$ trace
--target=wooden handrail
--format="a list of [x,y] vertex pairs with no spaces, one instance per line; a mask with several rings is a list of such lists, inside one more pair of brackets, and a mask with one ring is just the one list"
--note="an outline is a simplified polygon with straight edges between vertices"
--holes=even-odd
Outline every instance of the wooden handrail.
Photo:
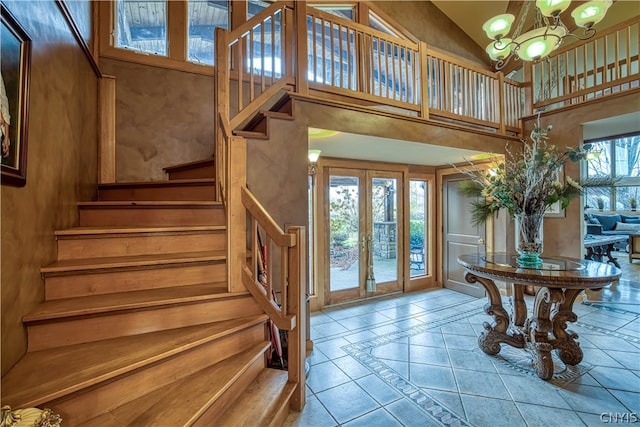
[[242,274],[243,283],[261,307],[274,322],[279,329],[290,331],[295,329],[297,324],[296,316],[292,315],[284,316],[280,308],[273,299],[269,298],[265,291],[264,287],[254,279],[251,271],[247,266],[243,266],[243,276]]
[[265,228],[266,233],[271,237],[278,246],[285,247],[291,247],[295,246],[295,239],[293,235],[284,233],[277,223],[273,220],[265,209],[250,191],[246,188],[242,188],[242,201],[247,210],[258,222],[261,226]]

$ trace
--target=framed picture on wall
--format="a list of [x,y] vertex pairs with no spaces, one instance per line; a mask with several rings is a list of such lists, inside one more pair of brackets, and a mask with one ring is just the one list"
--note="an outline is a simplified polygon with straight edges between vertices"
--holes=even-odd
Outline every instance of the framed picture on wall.
[[1,10],[0,47],[0,106],[1,172],[1,181],[3,185],[22,186],[26,185],[28,111],[31,40],[25,31],[7,9],[3,3]]
[[[561,201],[558,201],[548,207],[544,214],[545,217],[549,217],[564,218],[565,216],[565,209],[562,209]],[[564,180],[564,166],[558,173],[557,180],[562,183]]]

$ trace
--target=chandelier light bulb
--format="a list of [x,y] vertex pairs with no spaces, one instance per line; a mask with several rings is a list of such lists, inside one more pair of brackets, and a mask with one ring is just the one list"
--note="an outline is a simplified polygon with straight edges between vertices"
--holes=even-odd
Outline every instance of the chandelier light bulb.
[[602,20],[606,14],[607,10],[612,5],[612,0],[595,0],[583,4],[575,8],[571,15],[574,19],[577,26],[585,28],[590,28]]
[[568,8],[571,2],[570,0],[536,0],[536,6],[544,16],[551,17],[556,17],[561,13]]
[[503,15],[498,15],[490,19],[484,23],[483,28],[488,38],[495,40],[498,40],[508,34],[511,28],[511,26],[515,18],[513,14],[501,14]]

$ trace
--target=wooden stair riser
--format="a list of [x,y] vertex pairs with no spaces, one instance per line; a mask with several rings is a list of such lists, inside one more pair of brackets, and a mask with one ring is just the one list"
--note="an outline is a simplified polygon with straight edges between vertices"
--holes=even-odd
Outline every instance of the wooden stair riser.
[[[107,380],[102,383],[47,403],[46,406],[59,413],[68,425],[79,425],[101,413],[105,413],[140,397],[169,385],[174,381],[178,380],[235,355],[265,340],[264,324],[258,324],[225,337],[208,343],[193,349],[180,353],[173,357],[161,360],[149,365]],[[93,420],[86,425],[96,426],[103,425],[97,420]],[[176,396],[177,401],[183,400],[184,396]],[[119,424],[107,423],[104,425],[111,426]],[[106,415],[99,420],[110,418]]]
[[201,225],[225,225],[225,215],[222,207],[207,207],[191,208],[164,206],[152,207],[133,206],[108,207],[81,206],[79,210],[79,225],[83,227],[128,226],[178,226]]
[[202,251],[222,250],[226,249],[226,233],[223,229],[215,231],[183,232],[134,233],[124,234],[123,233],[108,235],[64,236],[58,236],[57,240],[58,252],[58,260],[111,257],[134,255],[149,255],[161,253],[165,254]]
[[216,185],[212,182],[207,184],[201,184],[181,185],[178,183],[173,186],[167,184],[154,186],[149,186],[110,188],[100,188],[98,195],[99,201],[132,201],[136,200],[155,201],[173,200],[174,201],[215,200],[216,196]]
[[28,352],[37,351],[51,348],[90,342],[125,336],[129,336],[163,330],[203,324],[262,313],[262,311],[252,298],[247,296],[220,300],[209,300],[141,309],[108,312],[101,315],[83,316],[76,316],[64,319],[53,319],[49,321],[40,321],[27,324],[29,340]]
[[213,262],[149,268],[113,270],[106,270],[85,274],[45,275],[45,299],[48,300],[133,291],[171,287],[195,285],[203,283],[226,281],[226,261]]

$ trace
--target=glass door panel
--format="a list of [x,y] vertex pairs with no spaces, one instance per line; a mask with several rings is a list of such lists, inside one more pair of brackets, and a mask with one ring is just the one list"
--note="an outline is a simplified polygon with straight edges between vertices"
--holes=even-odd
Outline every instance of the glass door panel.
[[325,297],[327,304],[332,304],[400,290],[402,273],[402,229],[399,220],[402,216],[399,199],[401,178],[401,173],[382,172],[349,169],[329,168],[328,210],[329,284],[326,290]]
[[375,294],[376,295],[401,290],[402,264],[402,230],[399,221],[401,217],[399,206],[399,184],[402,180],[400,173],[368,171],[367,175],[368,191],[369,197],[367,201],[368,210],[367,223],[368,258],[366,288],[367,295]]
[[416,180],[412,179],[409,183],[409,215],[410,253],[409,257],[410,273],[411,277],[423,276],[427,274],[426,260],[427,224],[427,182],[424,180]]
[[359,296],[361,277],[360,273],[361,233],[361,193],[362,177],[357,175],[330,175],[329,180],[329,263],[330,273],[329,292],[352,290],[353,296]]

